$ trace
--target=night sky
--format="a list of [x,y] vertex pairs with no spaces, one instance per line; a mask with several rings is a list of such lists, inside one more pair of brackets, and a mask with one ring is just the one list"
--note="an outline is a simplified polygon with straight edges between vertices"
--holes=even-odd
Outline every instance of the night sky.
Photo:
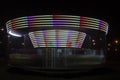
[[[30,2],[20,2],[16,0],[15,2],[10,0],[8,3],[8,1],[0,2],[0,29],[4,28],[5,29],[5,22],[6,22],[11,19],[24,16],[36,15],[49,14],[69,14],[73,15],[84,16],[96,18],[103,20],[107,22],[108,22],[109,26],[109,32],[107,36],[107,40],[109,41],[114,39],[118,39],[120,38],[119,31],[120,24],[119,20],[120,16],[119,7],[120,7],[119,3],[115,2],[104,2],[100,0],[101,1],[92,2],[78,1],[80,2],[70,1],[70,0],[67,2],[68,1],[61,2],[56,0],[56,1],[51,2],[39,0],[32,0],[34,1],[27,0]],[[0,39],[1,45],[0,43],[1,51],[3,47],[4,49],[6,45],[6,41],[4,40],[7,40],[6,37],[7,36],[5,30],[3,31],[0,31]]]

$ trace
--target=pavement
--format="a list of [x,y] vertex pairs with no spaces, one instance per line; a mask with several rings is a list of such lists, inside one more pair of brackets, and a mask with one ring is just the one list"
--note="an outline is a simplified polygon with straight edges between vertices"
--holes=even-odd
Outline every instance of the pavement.
[[106,67],[105,68],[93,69],[87,72],[82,72],[70,73],[72,72],[65,74],[64,73],[60,75],[58,74],[49,74],[37,72],[27,71],[22,70],[18,69],[14,69],[16,68],[12,69],[12,68],[10,69],[9,69],[5,60],[4,59],[0,59],[0,80],[9,80],[7,79],[12,80],[120,80],[120,72],[119,65],[115,64],[117,65],[110,64]]

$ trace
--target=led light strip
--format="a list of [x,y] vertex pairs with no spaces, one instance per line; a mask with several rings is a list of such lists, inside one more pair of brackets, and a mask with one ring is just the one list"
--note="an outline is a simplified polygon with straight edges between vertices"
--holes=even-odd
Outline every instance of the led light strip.
[[18,37],[22,37],[22,35],[16,33],[11,31],[7,32],[11,35]]
[[108,29],[108,24],[104,21],[98,19],[87,17],[79,16],[63,15],[38,15],[36,16],[29,16],[17,18],[10,20],[9,20],[6,24],[7,29],[10,31],[18,29],[27,28],[27,27],[31,28],[40,27],[57,27],[55,26],[64,27],[69,27],[67,28],[74,27],[85,28],[99,30],[105,32],[106,32],[107,35]]
[[86,33],[76,31],[70,30],[45,30],[43,31],[39,31],[31,32],[30,31],[29,36],[34,48],[41,47],[68,47],[77,48],[81,48],[82,45],[86,36]]

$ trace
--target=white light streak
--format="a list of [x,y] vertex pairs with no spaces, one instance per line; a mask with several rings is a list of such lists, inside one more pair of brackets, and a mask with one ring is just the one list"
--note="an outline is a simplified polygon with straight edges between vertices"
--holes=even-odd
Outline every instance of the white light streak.
[[8,33],[13,36],[20,37],[22,37],[22,35],[14,33],[15,32],[9,31]]

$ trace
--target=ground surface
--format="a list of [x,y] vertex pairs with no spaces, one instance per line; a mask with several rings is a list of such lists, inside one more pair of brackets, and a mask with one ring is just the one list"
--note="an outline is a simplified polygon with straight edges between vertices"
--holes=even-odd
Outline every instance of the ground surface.
[[109,67],[96,69],[86,72],[72,73],[59,75],[57,74],[45,74],[27,71],[23,71],[14,69],[8,69],[7,64],[6,66],[5,60],[1,60],[0,63],[0,80],[120,80],[120,72],[119,65],[115,64],[117,65],[114,64],[113,66],[113,64],[108,66]]

